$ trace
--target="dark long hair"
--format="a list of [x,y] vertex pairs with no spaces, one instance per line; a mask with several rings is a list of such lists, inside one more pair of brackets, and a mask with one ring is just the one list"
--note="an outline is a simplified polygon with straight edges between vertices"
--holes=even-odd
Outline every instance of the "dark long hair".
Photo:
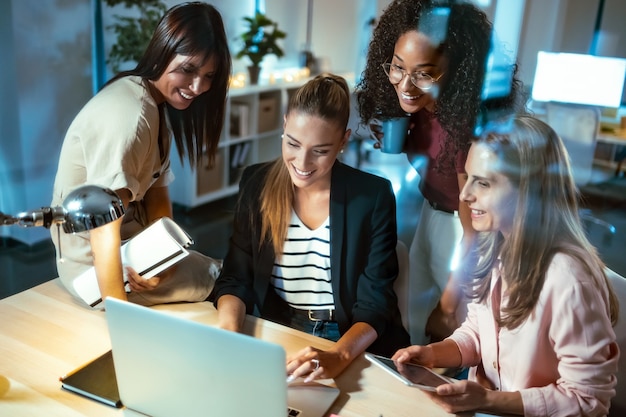
[[[448,60],[448,67],[445,75],[442,79],[441,91],[435,103],[435,115],[448,136],[442,155],[455,155],[458,148],[467,149],[472,138],[474,128],[481,104],[481,94],[487,57],[491,48],[492,26],[483,11],[468,3],[454,3],[451,7],[446,36],[439,48],[441,54]],[[404,113],[400,106],[394,89],[380,65],[392,58],[396,42],[401,35],[410,31],[420,31],[420,22],[431,20],[435,7],[430,0],[395,0],[385,10],[373,33],[373,37],[368,50],[366,66],[357,88],[357,95],[359,114],[365,124],[375,117],[393,117]],[[516,99],[521,89],[521,82],[514,77],[510,104],[501,100],[500,105],[512,107],[520,102]]]
[[109,83],[126,76],[139,76],[147,80],[154,81],[161,77],[169,64],[176,55],[202,55],[206,60],[214,57],[216,64],[216,69],[210,89],[196,98],[186,110],[178,110],[167,104],[167,113],[170,126],[181,162],[187,157],[191,165],[200,164],[202,155],[206,154],[208,165],[212,166],[224,121],[228,87],[232,64],[231,57],[221,15],[213,6],[202,2],[190,2],[177,5],[169,9],[161,19],[144,54],[134,69],[118,73]]

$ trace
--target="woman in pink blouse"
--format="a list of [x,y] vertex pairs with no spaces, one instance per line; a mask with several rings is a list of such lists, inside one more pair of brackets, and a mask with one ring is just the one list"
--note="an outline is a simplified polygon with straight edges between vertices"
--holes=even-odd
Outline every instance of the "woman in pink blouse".
[[516,118],[510,133],[489,133],[471,145],[466,164],[467,181],[460,194],[460,200],[470,206],[473,227],[478,233],[479,243],[472,270],[467,273],[472,279],[469,291],[472,297],[466,321],[446,340],[425,346],[412,346],[398,351],[392,358],[401,363],[410,361],[433,367],[471,367],[469,380],[442,385],[430,396],[447,411],[453,413],[475,410],[497,413],[533,416],[606,416],[615,391],[618,350],[612,325],[617,317],[619,303],[603,271],[604,265],[586,237],[578,215],[577,196],[565,148],[555,132],[545,123],[526,115]]

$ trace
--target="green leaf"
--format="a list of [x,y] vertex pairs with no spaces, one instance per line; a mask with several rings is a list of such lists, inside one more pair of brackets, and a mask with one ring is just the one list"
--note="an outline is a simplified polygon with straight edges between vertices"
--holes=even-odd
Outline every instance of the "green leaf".
[[115,22],[105,28],[114,32],[116,39],[116,43],[110,49],[107,61],[115,73],[119,72],[120,65],[128,61],[138,62],[145,50],[161,17],[166,13],[167,7],[163,1],[159,0],[103,0],[107,5],[111,7],[123,4],[127,9],[137,8],[139,12],[137,18],[119,15],[114,15]]
[[258,66],[266,55],[274,54],[279,58],[285,55],[283,49],[275,42],[279,39],[284,39],[288,34],[278,29],[278,24],[260,12],[256,12],[254,17],[242,17],[249,29],[239,35],[242,42],[241,49],[237,51],[236,58],[248,57],[254,66]]

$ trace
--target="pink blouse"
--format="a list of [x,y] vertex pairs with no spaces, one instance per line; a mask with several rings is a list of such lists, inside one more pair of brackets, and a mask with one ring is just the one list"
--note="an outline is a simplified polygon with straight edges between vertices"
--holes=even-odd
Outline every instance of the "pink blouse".
[[485,303],[469,303],[467,320],[449,337],[457,343],[461,353],[463,366],[472,366],[469,380],[476,380],[477,372],[484,374],[494,390],[521,392],[525,416],[602,416],[608,413],[611,398],[615,395],[616,375],[619,352],[610,320],[607,288],[605,284],[599,289],[577,260],[567,255],[557,254],[553,259],[546,276],[545,282],[534,311],[522,325],[512,330],[498,327],[493,315],[507,302],[507,296],[501,296],[502,281],[499,268],[493,268],[490,295]]

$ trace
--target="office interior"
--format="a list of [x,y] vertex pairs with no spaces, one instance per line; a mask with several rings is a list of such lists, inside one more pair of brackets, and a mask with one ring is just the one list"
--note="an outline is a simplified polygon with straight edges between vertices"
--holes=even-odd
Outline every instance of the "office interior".
[[[95,91],[92,40],[95,7],[100,6],[104,31],[104,51],[114,43],[113,35],[105,30],[117,14],[133,14],[121,6],[109,7],[102,1],[72,0],[42,3],[36,0],[13,0],[0,3],[0,44],[4,53],[0,81],[0,133],[2,151],[0,155],[0,211],[10,214],[49,205],[57,160],[65,130],[74,116]],[[260,84],[279,84],[299,75],[300,54],[307,45],[316,59],[318,69],[339,73],[356,82],[365,61],[365,52],[374,22],[390,1],[386,0],[241,0],[237,2],[214,0],[213,4],[221,11],[233,51],[237,46],[237,34],[243,30],[242,17],[261,7],[288,35],[284,41],[285,57],[278,59],[271,55],[264,60]],[[474,0],[491,18],[498,36],[512,56],[517,56],[520,76],[530,95],[539,51],[564,52],[626,58],[626,31],[621,22],[626,13],[626,3],[616,0]],[[615,158],[624,147],[617,142],[596,144],[592,182],[609,182],[605,187],[596,189],[587,201],[594,217],[615,226],[614,234],[598,222],[590,222],[590,237],[608,266],[626,276],[626,262],[621,255],[626,241],[626,186],[622,171],[617,171]],[[48,231],[42,228],[0,227],[0,297],[5,297],[55,277],[54,254]],[[355,120],[353,140],[344,157],[346,162],[393,179],[398,199],[399,236],[409,244],[417,220],[421,199],[417,186],[418,179],[405,161],[373,150],[362,127]],[[219,198],[190,207],[175,201],[176,217],[196,240],[196,248],[217,257],[223,256],[230,231],[230,213],[235,197],[232,191]],[[621,116],[626,115],[624,105],[602,109],[599,133],[619,133]],[[585,77],[594,77],[584,68],[572,68],[578,78],[580,91],[585,91]],[[244,76],[247,62],[234,59],[233,75]],[[529,100],[529,104],[539,118],[545,114],[544,103]],[[107,80],[112,74],[108,67],[104,75]],[[180,2],[164,1],[168,7]],[[177,181],[186,179],[184,171]],[[270,150],[265,157],[274,157]]]

